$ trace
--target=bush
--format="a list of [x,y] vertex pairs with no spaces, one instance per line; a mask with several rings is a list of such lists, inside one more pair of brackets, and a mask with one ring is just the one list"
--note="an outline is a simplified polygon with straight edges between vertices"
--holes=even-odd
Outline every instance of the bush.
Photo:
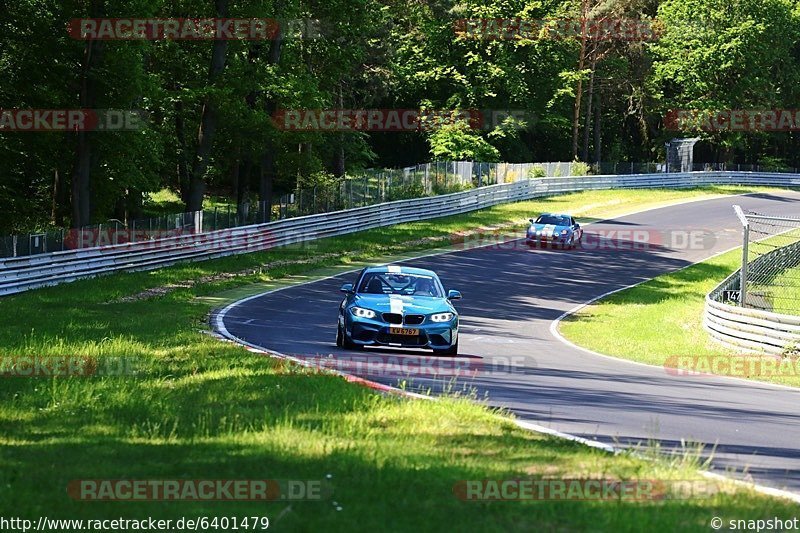
[[453,124],[448,124],[433,131],[428,138],[432,159],[438,161],[472,161],[495,162],[500,161],[500,152],[478,133],[470,129],[468,124],[464,122],[460,122]]
[[790,170],[784,159],[778,157],[766,156],[761,156],[759,160],[760,169],[764,171],[784,172]]
[[590,174],[590,166],[586,163],[578,161],[574,161],[571,166],[571,176],[586,176]]
[[540,165],[534,165],[528,172],[527,178],[542,178],[546,177],[546,172],[544,168]]
[[332,173],[322,170],[324,171],[319,171],[303,176],[299,176],[297,180],[297,189],[302,189],[318,187],[335,187],[340,181]]
[[438,195],[447,194],[465,191],[474,188],[474,185],[471,183],[465,183],[455,182],[457,183],[445,184],[435,183],[432,189],[434,195]]
[[387,189],[385,197],[387,201],[391,201],[407,199],[420,198],[427,195],[423,183],[420,181],[415,181],[409,184],[404,184],[400,186],[394,186]]

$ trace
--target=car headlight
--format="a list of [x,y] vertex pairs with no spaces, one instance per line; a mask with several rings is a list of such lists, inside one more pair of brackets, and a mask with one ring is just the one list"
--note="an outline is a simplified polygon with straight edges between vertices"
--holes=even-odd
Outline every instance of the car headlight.
[[434,314],[430,316],[432,322],[449,322],[454,317],[454,313],[437,313],[439,314]]
[[373,318],[376,316],[376,312],[371,310],[358,307],[353,307],[351,310],[354,316],[361,318]]
[[569,230],[565,230],[567,229],[561,231],[561,234],[565,236],[569,234]]

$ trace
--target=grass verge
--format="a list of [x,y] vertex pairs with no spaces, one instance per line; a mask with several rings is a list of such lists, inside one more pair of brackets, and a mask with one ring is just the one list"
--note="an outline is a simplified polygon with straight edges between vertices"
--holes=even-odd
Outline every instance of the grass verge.
[[[490,410],[461,397],[437,402],[411,401],[379,395],[332,376],[317,374],[260,356],[203,334],[211,307],[255,283],[272,284],[287,276],[315,275],[319,268],[346,268],[387,254],[440,245],[434,238],[481,226],[518,225],[533,214],[545,211],[571,211],[586,220],[678,200],[742,191],[726,187],[687,191],[609,191],[573,194],[502,206],[467,215],[391,227],[315,242],[313,248],[290,248],[138,273],[120,274],[17,295],[0,300],[0,353],[4,356],[60,356],[127,357],[137,362],[135,376],[0,379],[0,517],[155,518],[268,516],[278,530],[443,530],[457,528],[493,531],[564,530],[707,530],[710,517],[737,518],[791,517],[796,506],[729,487],[709,497],[659,502],[463,502],[453,495],[453,486],[460,481],[525,477],[673,480],[698,479],[697,462],[691,453],[668,460],[647,461],[626,455],[616,457],[570,442],[522,431]],[[325,480],[335,491],[329,500],[305,502],[76,502],[65,493],[71,479],[245,479]],[[174,290],[132,299],[154,288],[167,286]],[[209,278],[228,271],[241,275]]]
[[[782,364],[774,364],[774,358],[746,357],[746,364],[727,364],[730,357],[741,355],[738,351],[715,342],[702,326],[705,298],[722,280],[737,270],[741,263],[741,251],[737,249],[673,273],[660,276],[642,284],[611,295],[566,318],[560,323],[559,330],[565,338],[580,346],[604,354],[657,366],[673,366],[677,363],[687,370],[695,369],[704,373],[713,373],[792,386],[800,386],[800,361],[787,360]],[[688,358],[685,365],[675,358]],[[703,379],[702,375],[697,375],[695,379]]]
[[794,267],[783,271],[772,279],[764,280],[753,288],[752,292],[760,294],[773,312],[794,315],[800,315],[800,267]]
[[774,292],[780,291],[780,297],[773,293],[773,302],[776,308],[775,311],[779,313],[784,313],[792,315],[800,315],[800,267],[795,267],[784,271],[777,275],[771,283]]

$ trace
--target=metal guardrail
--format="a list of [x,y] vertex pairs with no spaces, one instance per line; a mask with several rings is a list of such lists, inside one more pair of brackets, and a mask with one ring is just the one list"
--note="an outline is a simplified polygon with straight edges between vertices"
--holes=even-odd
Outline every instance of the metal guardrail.
[[[761,352],[778,355],[784,352],[787,347],[800,345],[800,317],[779,314],[761,310],[745,308],[716,301],[710,295],[706,299],[704,326],[713,338],[724,344],[749,351]],[[734,280],[737,286],[739,280]]]
[[32,289],[120,271],[140,271],[154,269],[185,261],[196,261],[264,250],[278,246],[312,241],[317,239],[402,223],[465,213],[496,205],[567,192],[621,188],[684,188],[718,184],[731,184],[788,187],[800,187],[800,175],[784,174],[722,172],[691,173],[527,179],[513,183],[493,185],[446,195],[391,202],[347,210],[280,220],[273,222],[204,233],[191,233],[152,241],[121,244],[95,248],[71,250],[0,260],[0,296],[17,293]]
[[[763,302],[756,302],[760,295],[754,292],[744,294],[740,293],[742,280],[742,269],[727,278],[706,297],[704,316],[704,327],[715,340],[730,346],[751,351],[773,354],[782,354],[789,346],[800,346],[800,316],[782,314],[751,307],[754,303],[763,307]],[[748,269],[765,273],[774,276],[780,273],[774,265],[779,264],[786,268],[797,266],[800,261],[800,241],[775,250],[758,258],[747,265]],[[738,298],[725,298],[733,293],[738,293]],[[740,306],[726,302],[739,300]]]

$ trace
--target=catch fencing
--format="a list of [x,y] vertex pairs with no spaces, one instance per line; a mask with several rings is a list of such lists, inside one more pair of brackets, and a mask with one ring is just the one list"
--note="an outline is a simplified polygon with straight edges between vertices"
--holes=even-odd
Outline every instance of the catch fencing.
[[[161,215],[149,218],[108,221],[75,229],[48,229],[25,234],[0,236],[0,258],[10,258],[111,245],[157,240],[178,234],[207,232],[308,215],[346,210],[400,200],[447,194],[491,185],[508,184],[532,178],[655,174],[667,172],[664,163],[598,163],[591,165],[578,162],[512,163],[490,163],[459,161],[424,163],[400,169],[367,170],[360,176],[350,176],[344,179],[324,181],[313,185],[303,184],[289,193],[275,195],[272,203],[244,201],[237,205],[224,205],[194,212]],[[765,173],[767,169],[756,166],[713,164],[694,165],[696,172],[727,171]],[[775,171],[798,174],[798,169],[782,168]]]
[[742,225],[743,241],[741,267],[736,273],[728,278],[707,296],[704,324],[713,337],[724,343],[745,349],[779,354],[800,345],[800,218],[774,216],[742,210],[738,205],[734,207]]
[[637,175],[526,179],[437,196],[395,201],[351,209],[284,219],[272,222],[206,232],[204,224],[195,222],[190,228],[162,238],[113,244],[91,248],[80,248],[0,260],[0,296],[31,289],[119,271],[134,271],[154,269],[184,261],[203,260],[270,249],[278,246],[311,242],[317,239],[402,223],[465,213],[500,204],[576,191],[635,188],[686,188],[720,184],[800,188],[800,174],[783,174],[722,172],[701,172]]

